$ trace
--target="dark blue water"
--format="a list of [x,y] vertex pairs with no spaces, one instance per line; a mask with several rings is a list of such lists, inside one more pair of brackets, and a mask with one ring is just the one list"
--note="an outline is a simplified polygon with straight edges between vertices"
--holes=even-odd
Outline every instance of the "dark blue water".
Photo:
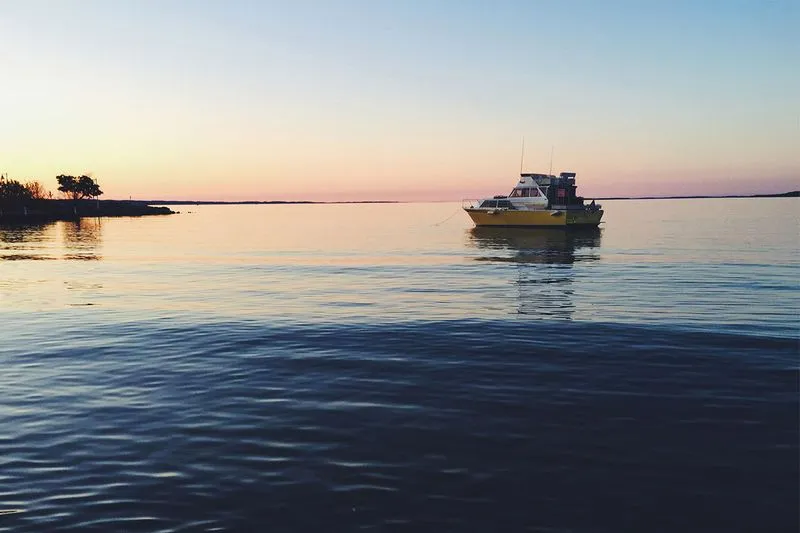
[[[372,207],[394,221],[413,211],[408,227],[348,230],[360,225],[335,218],[341,230],[319,240],[271,230],[274,215],[252,210],[220,221],[221,207],[168,219],[111,220],[4,230],[2,271],[0,327],[0,511],[0,531],[468,531],[616,532],[625,531],[797,531],[798,521],[798,421],[797,246],[777,229],[756,247],[728,234],[714,245],[670,221],[668,204],[658,231],[645,241],[613,224],[590,234],[475,232],[458,220],[418,231],[423,216],[435,223],[449,215],[449,205]],[[236,217],[246,217],[250,233],[237,231]]]

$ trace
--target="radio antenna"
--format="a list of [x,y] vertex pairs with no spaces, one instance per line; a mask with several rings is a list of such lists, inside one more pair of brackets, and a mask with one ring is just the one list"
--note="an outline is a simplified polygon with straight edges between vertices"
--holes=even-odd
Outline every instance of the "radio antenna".
[[524,157],[525,143],[525,139],[523,135],[522,140],[521,154],[520,167],[520,174],[522,174],[523,170]]

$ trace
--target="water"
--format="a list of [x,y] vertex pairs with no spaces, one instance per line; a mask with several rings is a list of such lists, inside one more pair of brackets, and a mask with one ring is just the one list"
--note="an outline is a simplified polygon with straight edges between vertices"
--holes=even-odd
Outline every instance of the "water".
[[180,206],[180,216],[103,219],[0,229],[0,511],[0,531],[530,531],[553,532],[690,531],[796,531],[798,524],[798,314],[800,310],[798,204],[796,199],[605,201],[607,221],[599,232],[475,230],[456,204]]

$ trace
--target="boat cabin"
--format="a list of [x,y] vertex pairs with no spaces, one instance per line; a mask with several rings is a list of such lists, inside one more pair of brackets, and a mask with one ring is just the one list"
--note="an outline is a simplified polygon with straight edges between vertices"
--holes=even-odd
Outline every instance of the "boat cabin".
[[[486,209],[541,210],[576,210],[585,208],[584,199],[577,195],[576,172],[562,172],[558,175],[534,173],[521,173],[519,181],[507,196],[498,196],[480,201],[475,207]],[[592,206],[593,210],[598,207]]]

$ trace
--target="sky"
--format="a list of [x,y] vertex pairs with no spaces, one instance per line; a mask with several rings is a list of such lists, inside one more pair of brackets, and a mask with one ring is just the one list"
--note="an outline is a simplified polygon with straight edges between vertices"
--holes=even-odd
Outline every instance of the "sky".
[[108,198],[222,200],[455,200],[509,192],[518,179],[524,137],[524,170],[550,172],[568,171],[578,172],[579,193],[585,197],[769,193],[800,189],[800,3],[796,0],[482,0],[231,0],[0,1],[0,172],[22,181],[36,179],[55,191],[57,174],[92,174]]

